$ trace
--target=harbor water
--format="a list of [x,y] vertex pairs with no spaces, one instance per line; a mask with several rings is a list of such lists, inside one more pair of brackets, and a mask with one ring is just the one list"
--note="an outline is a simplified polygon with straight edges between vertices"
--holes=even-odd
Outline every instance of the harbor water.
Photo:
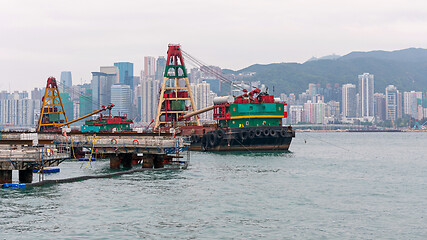
[[[157,172],[141,172],[104,179],[96,179],[24,189],[0,189],[0,239],[210,239],[427,239],[427,133],[322,133],[308,132],[297,134],[288,153],[191,153],[191,162],[188,170],[172,170]],[[61,172],[46,175],[46,179],[58,179],[76,176],[110,173],[109,161],[94,161],[86,168],[87,163],[68,161],[60,164]],[[34,173],[34,180],[38,181],[38,175]]]

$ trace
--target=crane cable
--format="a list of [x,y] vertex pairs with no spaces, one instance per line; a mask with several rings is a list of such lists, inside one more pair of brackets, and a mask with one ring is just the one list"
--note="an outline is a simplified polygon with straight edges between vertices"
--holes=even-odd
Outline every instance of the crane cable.
[[210,67],[206,64],[192,56],[183,50],[181,48],[181,51],[185,57],[189,59],[192,63],[199,67],[204,67],[205,70],[207,70],[207,72],[212,74],[216,76],[219,80],[228,83],[230,83],[232,86],[241,90],[245,89],[244,88],[234,83],[230,80],[225,77],[221,74],[220,74],[216,71]]
[[[226,78],[210,67],[205,63],[204,63],[200,60],[199,60],[182,50],[183,55],[187,58],[194,64],[199,67],[204,67],[204,68],[207,72],[212,74],[219,78],[219,80],[232,84],[234,83],[230,80]],[[237,85],[236,87],[238,87]]]
[[59,86],[62,86],[63,90],[67,90],[71,92],[79,97],[83,97],[91,103],[91,104],[96,106],[97,107],[99,106],[100,108],[101,104],[97,101],[94,101],[93,98],[84,95],[84,94],[72,87],[70,87],[60,83],[61,82],[57,82],[58,87]]
[[86,99],[91,105],[96,107],[98,108],[102,106],[102,104],[97,101],[93,100],[94,99],[85,95],[79,91],[71,87],[67,86],[64,85],[58,82],[56,83],[58,84],[56,85],[64,87],[63,88],[64,91],[65,89],[73,93],[73,95],[77,95],[78,97],[82,97]]

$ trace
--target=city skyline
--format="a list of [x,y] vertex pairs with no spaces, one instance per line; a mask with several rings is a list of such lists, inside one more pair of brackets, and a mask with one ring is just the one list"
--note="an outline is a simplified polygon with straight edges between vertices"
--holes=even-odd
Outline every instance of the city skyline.
[[[374,83],[361,81],[373,80],[375,75],[368,73],[359,74],[359,87],[351,83],[339,85],[326,84],[324,88],[321,84],[309,83],[306,91],[299,94],[297,99],[294,92],[288,96],[284,93],[280,93],[280,99],[288,103],[288,124],[309,123],[325,124],[338,122],[349,123],[356,121],[380,123],[387,120],[392,122],[404,117],[410,117],[420,120],[427,116],[427,101],[426,92],[413,90],[401,92],[393,85],[389,85],[382,91],[373,93]],[[76,85],[66,89],[61,95],[69,120],[76,118],[99,108],[100,104],[114,103],[117,107],[113,114],[124,113],[138,120],[138,124],[147,125],[154,118],[157,105],[157,95],[160,85],[160,80],[154,80],[150,77],[145,78],[135,77],[134,81],[138,86],[130,89],[130,84],[119,84],[119,68],[115,66],[100,66],[100,72],[93,72],[92,84]],[[25,91],[21,92],[0,91],[0,115],[5,123],[14,123],[23,126],[31,125],[31,119],[26,116],[38,116],[39,108],[41,101],[42,89],[34,89],[30,93]],[[211,87],[205,80],[215,81],[210,75],[196,74],[195,82],[190,85],[195,98],[197,109],[203,108],[212,105],[213,99],[219,92]],[[372,113],[368,116],[362,112],[362,103],[361,98],[364,94],[373,95],[365,99],[372,98]],[[266,87],[259,82],[243,82],[239,80],[235,83],[262,88]],[[212,121],[211,113],[199,115],[205,121]],[[22,118],[26,119],[24,123],[17,120]],[[21,103],[20,111],[16,106]],[[158,59],[164,59],[161,55]],[[216,69],[216,66],[210,66]]]
[[[3,68],[0,90],[16,90],[21,90],[24,85],[27,91],[43,83],[50,75],[59,78],[60,72],[64,70],[73,72],[73,81],[77,83],[89,82],[91,70],[100,65],[106,65],[110,62],[126,61],[135,63],[135,70],[143,69],[142,56],[152,56],[165,55],[168,43],[180,43],[186,51],[212,65],[233,69],[241,69],[256,63],[262,64],[280,62],[303,62],[314,56],[319,57],[331,54],[343,55],[353,51],[392,50],[413,47],[427,47],[423,39],[427,33],[424,27],[427,22],[425,3],[421,1],[391,2],[352,1],[348,2],[334,1],[321,2],[309,1],[304,3],[287,1],[221,1],[211,2],[188,1],[178,4],[172,1],[154,2],[147,3],[127,1],[119,5],[113,2],[85,1],[75,1],[68,3],[52,1],[37,2],[27,1],[12,2],[3,3],[0,13],[2,37],[0,41],[0,64]],[[181,14],[179,27],[170,28],[170,14]],[[173,5],[173,8],[164,8],[165,5]],[[360,13],[367,17],[360,18]],[[113,28],[117,33],[111,34]],[[219,38],[212,36],[227,36]]]

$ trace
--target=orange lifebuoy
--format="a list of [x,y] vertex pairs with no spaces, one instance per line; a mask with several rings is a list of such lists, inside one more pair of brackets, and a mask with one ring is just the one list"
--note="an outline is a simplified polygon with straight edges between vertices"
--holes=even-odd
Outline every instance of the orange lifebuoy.
[[134,141],[133,139],[133,143],[134,145],[137,144],[138,146],[139,142],[139,141],[135,139]]
[[112,140],[111,138],[111,144],[117,144],[117,140],[113,138]]

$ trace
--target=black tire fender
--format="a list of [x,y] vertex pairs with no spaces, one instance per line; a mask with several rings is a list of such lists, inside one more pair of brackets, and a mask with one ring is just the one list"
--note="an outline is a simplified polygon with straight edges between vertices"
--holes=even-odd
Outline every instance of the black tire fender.
[[254,139],[255,137],[255,131],[254,130],[250,130],[248,134],[248,138],[250,139]]
[[279,136],[278,135],[277,133],[274,129],[270,129],[269,132],[270,136],[275,137]]
[[282,137],[286,137],[286,130],[284,129],[283,128],[280,132],[280,136]]
[[213,133],[209,133],[208,136],[208,141],[210,146],[212,147],[216,145],[217,144],[217,140],[218,138],[216,133],[215,132]]
[[219,129],[217,132],[218,139],[222,139],[224,137],[225,131],[223,129]]
[[243,141],[247,139],[248,137],[248,132],[246,130],[242,130],[239,134],[241,140],[243,140]]
[[270,132],[268,128],[265,128],[263,131],[263,135],[265,136],[269,136]]

